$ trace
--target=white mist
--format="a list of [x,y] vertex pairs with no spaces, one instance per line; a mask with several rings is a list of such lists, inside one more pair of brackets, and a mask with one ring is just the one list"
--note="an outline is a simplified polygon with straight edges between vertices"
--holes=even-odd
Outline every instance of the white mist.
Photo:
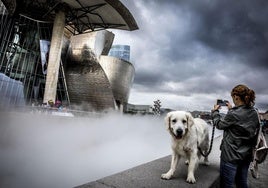
[[92,118],[62,117],[44,115],[11,113],[8,118],[2,114],[0,125],[0,187],[19,188],[32,188],[36,187],[41,188],[65,188],[77,186],[133,167],[170,154],[170,137],[165,127],[163,118],[148,116],[129,116],[117,114],[107,114],[101,117]]

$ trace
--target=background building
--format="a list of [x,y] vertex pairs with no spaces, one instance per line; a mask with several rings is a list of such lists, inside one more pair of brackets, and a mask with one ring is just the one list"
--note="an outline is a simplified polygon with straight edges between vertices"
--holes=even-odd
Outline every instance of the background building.
[[71,36],[67,58],[66,75],[67,86],[70,99],[73,108],[78,106],[85,110],[95,109],[99,110],[106,109],[119,109],[122,111],[123,105],[128,102],[129,95],[134,77],[135,70],[132,64],[122,59],[108,56],[107,55],[114,39],[114,34],[105,30],[101,31],[93,32],[81,35]]
[[130,60],[130,46],[128,45],[113,45],[109,52],[109,56],[111,56],[122,59],[129,62]]
[[[116,29],[133,30],[138,29],[136,22],[126,7],[118,0],[101,0],[97,1],[79,0],[74,1],[62,0],[0,0],[0,48],[0,92],[2,97],[0,104],[9,105],[2,100],[9,98],[16,101],[20,101],[24,97],[24,101],[12,105],[20,105],[24,104],[29,105],[33,103],[45,103],[50,100],[54,101],[59,100],[64,104],[73,106],[84,105],[83,110],[104,110],[108,108],[115,109],[123,103],[127,102],[131,83],[133,81],[134,67],[129,63],[123,63],[117,60],[113,60],[115,66],[105,66],[105,68],[101,67],[100,59],[104,59],[102,64],[105,65],[108,60],[101,56],[107,56],[113,41],[113,34],[104,30],[106,29]],[[21,88],[17,91],[13,91],[15,84]],[[126,73],[118,74],[121,70],[131,70]],[[119,80],[126,80],[119,83]],[[121,87],[123,91],[118,91]],[[120,84],[127,84],[122,86]]]

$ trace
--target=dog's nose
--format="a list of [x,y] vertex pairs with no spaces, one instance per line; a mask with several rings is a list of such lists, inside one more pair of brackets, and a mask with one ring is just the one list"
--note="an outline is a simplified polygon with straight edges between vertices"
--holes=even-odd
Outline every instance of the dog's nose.
[[183,131],[182,129],[177,129],[176,132],[178,136],[182,135]]

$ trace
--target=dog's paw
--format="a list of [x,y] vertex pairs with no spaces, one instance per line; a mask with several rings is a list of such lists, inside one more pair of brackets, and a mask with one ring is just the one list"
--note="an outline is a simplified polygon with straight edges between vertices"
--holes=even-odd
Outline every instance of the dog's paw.
[[186,180],[187,182],[192,184],[196,183],[196,180],[194,176],[192,175],[188,175]]
[[163,179],[167,180],[171,179],[172,175],[170,173],[166,173],[161,175],[161,179]]

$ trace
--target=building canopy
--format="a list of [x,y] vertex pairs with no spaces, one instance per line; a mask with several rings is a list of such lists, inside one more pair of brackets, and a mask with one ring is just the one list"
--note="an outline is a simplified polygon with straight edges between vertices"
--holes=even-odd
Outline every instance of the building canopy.
[[138,29],[138,26],[134,18],[128,9],[118,0],[16,0],[1,0],[11,14],[23,14],[30,17],[34,19],[45,21],[53,21],[55,16],[56,11],[60,8],[64,8],[66,15],[66,28],[72,32],[73,34],[77,34],[105,29],[119,29],[132,31]]

